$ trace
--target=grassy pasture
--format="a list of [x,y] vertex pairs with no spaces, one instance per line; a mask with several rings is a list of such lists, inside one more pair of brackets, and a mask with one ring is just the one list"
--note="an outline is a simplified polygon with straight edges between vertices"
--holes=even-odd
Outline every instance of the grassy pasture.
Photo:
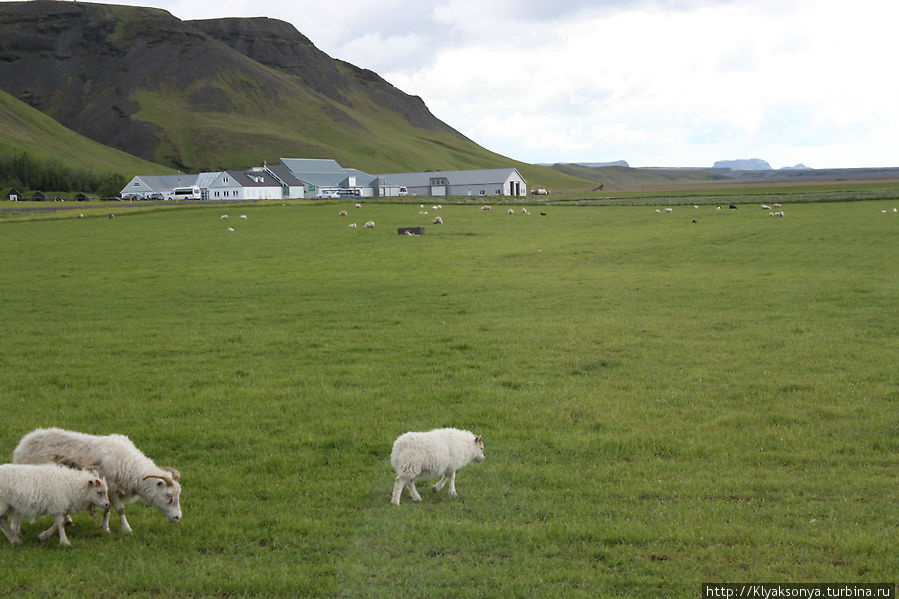
[[[782,220],[752,206],[733,211],[679,206],[658,215],[651,206],[530,208],[532,216],[446,205],[438,227],[414,205],[270,205],[174,209],[0,223],[0,404],[7,421],[0,434],[0,452],[9,457],[20,436],[38,425],[127,434],[158,463],[182,470],[184,522],[171,526],[153,509],[136,503],[127,513],[135,534],[103,536],[87,514],[76,515],[69,550],[34,538],[47,522],[23,523],[24,547],[0,543],[3,565],[0,592],[12,596],[177,597],[310,596],[333,597],[692,597],[703,581],[894,582],[899,568],[899,306],[899,215],[880,212],[899,204],[885,201],[789,205]],[[389,505],[393,476],[387,457],[398,433],[441,426],[468,428],[485,437],[487,462],[459,471],[457,500],[419,485],[424,502]],[[397,236],[396,226],[427,225],[423,237]],[[375,230],[349,229],[349,221],[375,220]]]

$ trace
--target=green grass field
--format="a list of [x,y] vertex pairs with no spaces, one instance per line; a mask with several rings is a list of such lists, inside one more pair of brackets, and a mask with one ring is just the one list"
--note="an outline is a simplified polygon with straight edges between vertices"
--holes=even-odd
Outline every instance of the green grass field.
[[[650,207],[531,206],[531,216],[445,205],[439,227],[415,205],[297,204],[117,211],[114,221],[97,214],[0,222],[0,404],[7,421],[0,434],[0,452],[8,461],[20,436],[38,426],[57,426],[96,433],[124,432],[155,462],[181,469],[183,522],[169,525],[155,509],[136,503],[127,512],[135,534],[102,535],[97,520],[80,513],[68,533],[72,548],[35,540],[47,522],[23,523],[24,547],[0,542],[0,595],[60,597],[696,597],[709,581],[895,582],[899,566],[899,216],[896,201],[784,205],[785,219],[748,205],[732,211],[676,206],[670,215]],[[446,426],[470,429],[485,438],[487,461],[459,471],[456,500],[420,484],[424,502],[390,505],[394,475],[388,460],[392,441],[403,432]],[[397,226],[427,225],[422,237],[397,236]]]

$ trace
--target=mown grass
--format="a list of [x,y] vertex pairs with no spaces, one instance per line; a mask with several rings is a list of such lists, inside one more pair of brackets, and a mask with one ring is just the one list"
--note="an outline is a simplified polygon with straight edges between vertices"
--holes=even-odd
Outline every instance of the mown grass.
[[[38,425],[127,434],[157,462],[182,470],[184,522],[170,526],[151,508],[137,504],[128,511],[135,534],[103,537],[88,515],[76,516],[71,550],[34,540],[42,522],[24,525],[25,546],[0,545],[5,570],[0,589],[13,596],[235,597],[240,596],[696,597],[703,581],[895,581],[899,551],[899,429],[897,216],[890,201],[789,205],[782,220],[756,209],[675,208],[670,216],[646,207],[549,206],[526,215],[445,205],[438,227],[414,205],[366,205],[341,219],[338,205],[273,205],[122,212],[115,220],[97,217],[0,223],[0,325],[0,405],[9,418],[0,436],[0,450],[10,455],[20,436]],[[441,426],[468,428],[485,436],[487,461],[458,473],[459,499],[425,493],[423,504],[389,505],[393,477],[387,456],[398,433]],[[396,226],[427,225],[423,237],[397,236]],[[348,220],[377,222],[372,231],[347,228]],[[229,211],[232,234],[218,217]]]

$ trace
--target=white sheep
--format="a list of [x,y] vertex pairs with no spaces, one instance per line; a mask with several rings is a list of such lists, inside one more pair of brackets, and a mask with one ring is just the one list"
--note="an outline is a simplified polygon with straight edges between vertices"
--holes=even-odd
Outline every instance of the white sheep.
[[665,208],[665,212],[669,214],[672,213],[673,209],[671,208]]
[[348,213],[347,210],[340,210],[339,212],[339,216],[347,216]]
[[233,232],[236,230],[232,227],[228,227],[226,230],[228,231],[226,232]]
[[228,220],[229,218],[230,217],[226,214],[223,214],[220,218],[221,221],[223,222]]
[[510,208],[507,212],[508,215],[514,215],[514,210]]
[[361,203],[355,203],[355,208],[360,208],[362,207]]
[[246,221],[247,219],[247,215],[245,214],[243,214],[238,218],[242,221]]
[[440,216],[436,216],[433,220],[433,224],[443,224],[443,221],[441,217]]
[[[131,530],[126,518],[124,505],[140,497],[161,511],[171,523],[181,521],[179,472],[171,467],[160,468],[140,451],[126,436],[115,434],[104,436],[92,435],[53,428],[35,430],[25,435],[14,450],[12,462],[20,464],[36,464],[56,462],[70,467],[95,469],[107,481],[111,506],[119,513],[122,532],[130,534]],[[110,507],[104,509],[102,528],[108,534]]]
[[448,481],[450,496],[457,496],[454,481],[456,471],[473,461],[481,463],[485,460],[483,439],[468,431],[451,428],[445,428],[422,432],[407,432],[397,438],[393,445],[390,461],[397,473],[392,496],[392,504],[399,505],[404,484],[409,490],[413,501],[418,502],[422,500],[415,487],[414,480],[420,477],[442,477],[433,487],[434,492],[439,491]]
[[61,545],[71,545],[65,533],[65,521],[67,514],[84,510],[89,506],[95,505],[108,510],[110,506],[107,483],[99,477],[97,473],[74,469],[54,464],[29,465],[5,464],[0,466],[0,526],[9,541],[14,544],[21,544],[18,534],[20,521],[24,519],[32,520],[45,515],[53,515],[54,524],[38,536],[40,541],[46,540],[57,529]]
[[349,228],[356,228],[357,226],[358,225],[354,222],[348,225]]
[[488,211],[492,210],[492,206],[489,205],[485,205],[480,208],[483,211]]
[[373,229],[375,225],[375,222],[373,221],[366,221],[368,222],[364,223],[363,228],[368,229]]

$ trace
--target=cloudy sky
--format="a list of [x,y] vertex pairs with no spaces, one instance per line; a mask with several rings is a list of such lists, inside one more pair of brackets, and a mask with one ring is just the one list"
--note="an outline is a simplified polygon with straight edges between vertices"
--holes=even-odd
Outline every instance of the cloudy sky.
[[899,79],[897,75],[899,3],[894,0],[545,0],[223,0],[136,0],[115,3],[159,7],[182,19],[264,16],[288,21],[329,55],[375,71],[404,92],[421,96],[437,117],[492,151],[526,162],[602,162],[624,159],[632,166],[709,166],[721,159],[763,158],[775,168],[803,163],[814,168],[899,166]]

